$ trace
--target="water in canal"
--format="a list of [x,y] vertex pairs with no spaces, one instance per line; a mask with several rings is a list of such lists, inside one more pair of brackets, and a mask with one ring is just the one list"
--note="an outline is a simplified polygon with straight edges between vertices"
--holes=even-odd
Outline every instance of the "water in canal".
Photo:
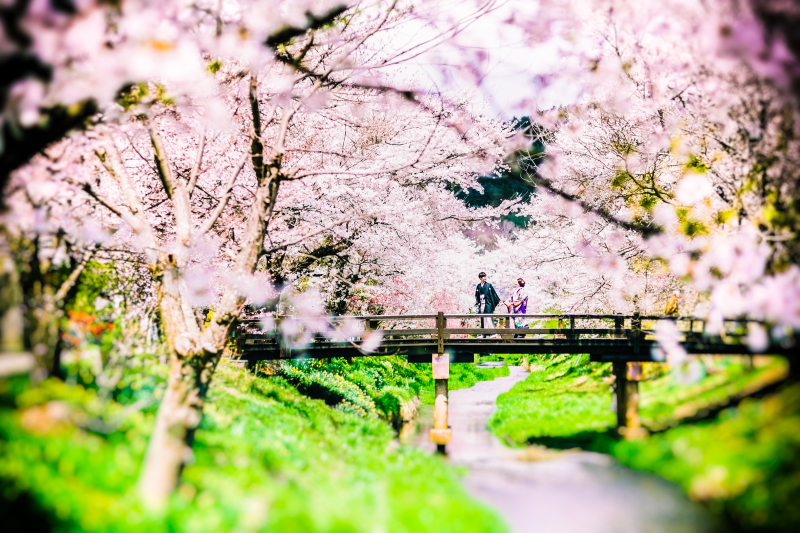
[[[452,431],[452,441],[448,446],[448,461],[467,467],[469,472],[464,482],[470,494],[499,510],[514,533],[563,533],[709,533],[716,530],[711,518],[704,508],[690,501],[679,488],[653,475],[633,471],[623,466],[611,457],[603,454],[575,451],[541,454],[532,461],[529,453],[505,446],[486,429],[486,423],[495,410],[496,397],[529,375],[522,367],[510,367],[510,376],[477,383],[474,387],[450,392],[449,421]],[[415,445],[433,452],[436,447],[428,441],[428,430],[432,421],[431,409],[420,412],[418,431],[409,440]]]

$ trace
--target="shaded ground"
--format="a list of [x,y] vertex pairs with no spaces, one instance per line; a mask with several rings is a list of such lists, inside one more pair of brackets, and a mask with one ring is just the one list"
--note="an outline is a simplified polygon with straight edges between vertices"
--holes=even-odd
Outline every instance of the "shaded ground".
[[[610,456],[596,453],[572,451],[559,453],[538,449],[523,451],[502,445],[485,427],[495,409],[496,398],[529,374],[520,367],[511,367],[510,376],[479,383],[468,389],[453,391],[450,395],[450,423],[454,439],[448,447],[449,459],[454,463],[468,467],[469,473],[465,480],[466,487],[473,495],[498,509],[514,532],[649,533],[698,533],[712,531],[711,519],[701,507],[689,501],[679,488],[655,476],[636,472],[622,466]],[[432,451],[434,446],[427,442],[427,427],[422,427],[415,444]],[[430,419],[423,414],[423,424]]]

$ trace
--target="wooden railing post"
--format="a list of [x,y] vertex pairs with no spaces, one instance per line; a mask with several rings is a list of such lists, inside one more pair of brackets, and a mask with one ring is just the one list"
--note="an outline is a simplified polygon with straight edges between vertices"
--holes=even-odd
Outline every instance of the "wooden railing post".
[[279,350],[279,359],[287,359],[291,358],[291,352],[288,346],[285,345],[283,335],[280,334],[281,330],[281,325],[285,317],[276,313],[275,318],[274,324],[275,330],[275,335],[278,342]]
[[623,362],[612,362],[612,370],[615,377],[616,411],[617,409],[617,427],[618,431],[627,426],[627,417],[626,417],[628,406],[627,387],[625,386],[627,381],[627,363]]
[[633,349],[634,353],[638,354],[640,350],[640,341],[643,337],[642,332],[642,324],[639,311],[634,312],[632,321]]
[[[570,315],[569,320],[569,326],[570,330],[574,331],[575,327],[575,317]],[[569,339],[577,339],[577,335],[575,333],[571,333],[567,335]]]
[[788,359],[789,365],[789,371],[788,380],[793,383],[800,382],[800,350],[795,349],[791,355]]
[[438,312],[436,320],[437,338],[437,354],[444,354],[444,330],[446,326],[446,321],[443,312]]

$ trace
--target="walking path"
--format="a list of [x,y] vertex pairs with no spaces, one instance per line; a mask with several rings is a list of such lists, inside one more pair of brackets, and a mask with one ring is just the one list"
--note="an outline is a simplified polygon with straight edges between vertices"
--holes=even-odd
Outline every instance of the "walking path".
[[[503,445],[485,427],[495,408],[497,396],[505,392],[529,374],[520,367],[510,367],[510,376],[477,383],[474,387],[450,392],[449,419],[452,430],[452,441],[448,446],[449,460],[456,464],[468,466],[469,473],[464,482],[470,493],[498,510],[515,533],[560,533],[565,532],[596,533],[704,533],[712,531],[710,518],[701,507],[689,501],[679,488],[655,476],[636,472],[622,466],[610,456],[591,452],[563,452],[550,459],[538,461],[522,460],[526,454]],[[422,428],[415,444],[433,451],[434,446],[427,442],[427,428]]]

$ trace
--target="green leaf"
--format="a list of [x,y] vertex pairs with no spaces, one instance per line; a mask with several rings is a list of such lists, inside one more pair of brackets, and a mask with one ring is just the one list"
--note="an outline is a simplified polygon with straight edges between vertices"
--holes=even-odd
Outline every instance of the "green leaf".
[[215,74],[219,71],[223,64],[221,60],[217,59],[208,64],[206,68],[210,73]]
[[697,173],[704,173],[708,171],[709,167],[704,163],[694,154],[690,154],[689,159],[685,166],[686,169],[693,171]]
[[618,170],[611,182],[611,187],[617,189],[623,188],[626,184],[632,177],[630,173],[624,170]]

